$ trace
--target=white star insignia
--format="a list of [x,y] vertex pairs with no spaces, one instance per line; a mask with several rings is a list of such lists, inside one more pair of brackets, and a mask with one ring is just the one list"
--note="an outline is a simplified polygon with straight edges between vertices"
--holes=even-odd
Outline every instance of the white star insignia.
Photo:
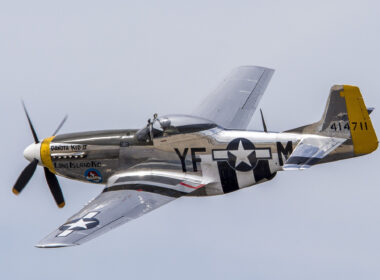
[[93,221],[89,220],[91,221],[84,221],[83,218],[76,221],[77,222],[67,224],[67,226],[68,226],[70,227],[66,230],[71,230],[75,228],[78,228],[87,229],[87,224],[93,223]]
[[75,230],[84,230],[88,229],[88,226],[86,225],[94,223],[94,220],[89,220],[85,221],[84,219],[90,219],[97,215],[100,212],[90,212],[90,213],[74,222],[68,223],[63,226],[67,227],[65,226],[69,227],[67,228],[58,235],[56,236],[60,237],[64,237],[70,234]]
[[251,164],[248,158],[250,155],[254,150],[245,150],[243,146],[241,139],[239,142],[238,149],[239,150],[230,150],[228,151],[236,157],[235,167],[239,166],[239,164],[243,162],[247,164],[247,165],[251,167]]

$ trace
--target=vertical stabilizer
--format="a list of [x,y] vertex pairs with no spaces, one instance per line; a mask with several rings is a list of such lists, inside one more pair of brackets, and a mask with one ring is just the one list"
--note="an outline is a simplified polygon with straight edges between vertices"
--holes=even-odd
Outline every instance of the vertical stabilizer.
[[359,88],[355,86],[343,85],[336,85],[331,88],[330,93],[324,113],[321,120],[318,122],[291,130],[286,132],[306,133],[315,134],[331,137],[344,138],[352,140],[353,150],[355,155],[367,154],[372,152],[377,149],[378,144],[378,140],[369,115],[372,110],[367,109],[361,94]]

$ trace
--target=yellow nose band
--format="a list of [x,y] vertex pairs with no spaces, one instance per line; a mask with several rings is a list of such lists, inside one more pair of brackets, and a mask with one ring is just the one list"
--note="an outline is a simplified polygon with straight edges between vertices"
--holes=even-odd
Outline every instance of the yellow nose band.
[[50,150],[50,145],[51,141],[55,138],[54,137],[54,136],[47,138],[46,138],[42,141],[41,146],[40,152],[41,160],[42,164],[49,169],[52,173],[56,174],[51,157]]

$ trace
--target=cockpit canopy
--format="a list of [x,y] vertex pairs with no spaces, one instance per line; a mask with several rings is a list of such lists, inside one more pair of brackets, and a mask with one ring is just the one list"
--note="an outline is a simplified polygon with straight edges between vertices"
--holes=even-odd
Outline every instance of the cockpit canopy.
[[198,117],[191,116],[185,115],[169,115],[158,118],[156,122],[154,122],[153,127],[155,129],[162,130],[164,135],[167,136],[184,133],[191,133],[210,129],[216,127],[217,125],[211,121]]
[[147,127],[141,130],[137,134],[139,140],[149,139],[151,137],[155,138],[162,137],[172,136],[172,135],[197,132],[217,127],[217,125],[211,121],[203,118],[186,115],[165,115],[167,116],[157,117],[152,121],[154,122],[149,122]]

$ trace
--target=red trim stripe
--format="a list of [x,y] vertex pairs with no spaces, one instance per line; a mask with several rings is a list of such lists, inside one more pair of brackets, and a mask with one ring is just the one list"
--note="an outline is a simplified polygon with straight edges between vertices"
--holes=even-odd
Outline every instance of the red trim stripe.
[[189,188],[196,189],[197,189],[204,186],[204,184],[201,184],[195,187],[187,184],[183,182],[182,182],[179,184]]

